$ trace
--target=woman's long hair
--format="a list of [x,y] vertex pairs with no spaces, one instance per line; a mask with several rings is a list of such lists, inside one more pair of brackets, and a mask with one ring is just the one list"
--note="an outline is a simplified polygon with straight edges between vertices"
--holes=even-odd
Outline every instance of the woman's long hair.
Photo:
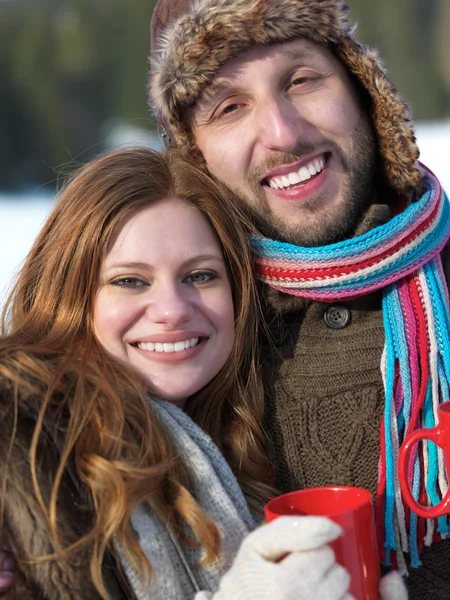
[[[146,399],[145,385],[132,370],[112,361],[97,343],[93,331],[93,305],[98,287],[99,271],[112,236],[127,216],[167,197],[178,195],[201,211],[213,226],[222,246],[233,294],[235,317],[235,344],[226,365],[210,383],[188,400],[187,410],[201,427],[208,431],[224,453],[249,500],[261,504],[272,494],[272,468],[264,448],[262,389],[257,367],[258,308],[250,255],[239,210],[204,173],[175,156],[171,160],[148,149],[131,148],[102,157],[82,168],[65,186],[54,209],[32,247],[6,305],[2,321],[3,337],[0,341],[0,376],[13,387],[17,413],[22,401],[37,404],[37,422],[30,448],[30,466],[33,488],[50,531],[55,554],[45,559],[62,558],[89,548],[92,580],[102,597],[109,598],[101,575],[105,551],[115,548],[114,537],[135,568],[147,563],[147,574],[152,573],[130,527],[130,514],[140,503],[147,502],[163,520],[182,536],[182,521],[188,522],[210,561],[218,556],[221,538],[215,525],[187,491],[188,475]],[[65,540],[58,521],[61,484],[68,471],[74,469],[93,511],[92,523],[77,540]],[[50,497],[41,487],[39,470],[41,441],[47,427],[63,430],[58,464],[51,476]]]

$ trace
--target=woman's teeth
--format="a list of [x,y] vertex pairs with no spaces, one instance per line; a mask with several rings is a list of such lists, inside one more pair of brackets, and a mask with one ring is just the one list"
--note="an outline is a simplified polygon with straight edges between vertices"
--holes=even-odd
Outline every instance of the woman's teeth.
[[197,345],[199,338],[195,337],[183,341],[179,341],[174,343],[147,342],[143,342],[137,343],[137,347],[143,350],[148,351],[171,353],[176,352],[180,352],[187,349],[191,348]]

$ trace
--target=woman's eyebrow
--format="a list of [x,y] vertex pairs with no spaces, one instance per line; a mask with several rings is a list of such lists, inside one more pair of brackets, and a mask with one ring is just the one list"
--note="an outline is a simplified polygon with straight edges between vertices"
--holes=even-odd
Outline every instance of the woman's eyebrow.
[[200,254],[202,255],[195,256],[186,260],[182,263],[181,267],[184,268],[188,267],[196,263],[206,261],[215,261],[223,264],[223,257],[215,254]]
[[[111,264],[105,265],[105,271],[108,271],[116,269],[139,269],[154,270],[154,267],[150,264],[145,262],[137,261],[127,261],[123,262],[117,261],[119,262],[112,262]],[[189,258],[182,262],[180,266],[183,268],[195,263],[205,261],[210,261],[223,262],[223,258],[215,254],[211,254],[205,253],[206,254],[197,255]]]
[[104,270],[108,271],[114,269],[123,268],[150,269],[154,268],[148,263],[137,261],[129,261],[123,262],[117,261],[119,262],[113,262],[109,264],[105,264]]

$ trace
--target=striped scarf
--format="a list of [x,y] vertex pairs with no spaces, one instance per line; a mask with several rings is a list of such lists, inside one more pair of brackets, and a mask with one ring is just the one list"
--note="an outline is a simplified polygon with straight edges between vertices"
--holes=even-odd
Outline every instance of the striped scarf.
[[[399,447],[408,434],[421,427],[434,427],[437,422],[437,406],[450,398],[450,331],[449,298],[440,255],[450,235],[450,213],[448,200],[435,176],[427,170],[427,189],[422,197],[387,223],[358,237],[323,247],[307,248],[260,238],[250,238],[256,254],[256,273],[258,278],[277,290],[309,299],[326,302],[353,298],[383,289],[382,309],[385,334],[385,345],[380,366],[385,390],[385,409],[380,430],[380,459],[376,508],[378,540],[382,563],[391,564],[392,553],[396,552],[397,566],[402,572],[407,572],[403,553],[409,553],[412,567],[421,566],[419,555],[423,545],[430,545],[433,539],[448,534],[448,524],[445,516],[436,521],[420,519],[404,505],[400,492],[397,467]],[[419,444],[416,456],[412,455],[409,471],[409,482],[414,498],[423,504],[434,505],[446,494],[448,486],[442,452],[430,442]]]

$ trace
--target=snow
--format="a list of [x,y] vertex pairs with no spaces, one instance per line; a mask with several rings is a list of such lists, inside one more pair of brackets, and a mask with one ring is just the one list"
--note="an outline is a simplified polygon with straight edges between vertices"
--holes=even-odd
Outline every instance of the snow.
[[[39,194],[6,195],[0,192],[0,219],[2,232],[0,238],[0,305],[2,305],[13,282],[15,275],[32,244],[38,232],[54,204],[53,198],[47,195]],[[416,127],[416,133],[421,153],[420,160],[436,174],[445,189],[450,193],[450,162],[447,151],[450,155],[450,120],[437,123],[418,123]]]
[[420,161],[433,171],[440,181],[449,196],[450,196],[450,120],[442,122],[432,123],[421,122],[417,124],[415,129],[420,151]]
[[39,194],[8,195],[0,193],[0,221],[1,225],[0,248],[0,305],[2,305],[13,282],[15,276],[40,229],[55,203],[51,196]]

